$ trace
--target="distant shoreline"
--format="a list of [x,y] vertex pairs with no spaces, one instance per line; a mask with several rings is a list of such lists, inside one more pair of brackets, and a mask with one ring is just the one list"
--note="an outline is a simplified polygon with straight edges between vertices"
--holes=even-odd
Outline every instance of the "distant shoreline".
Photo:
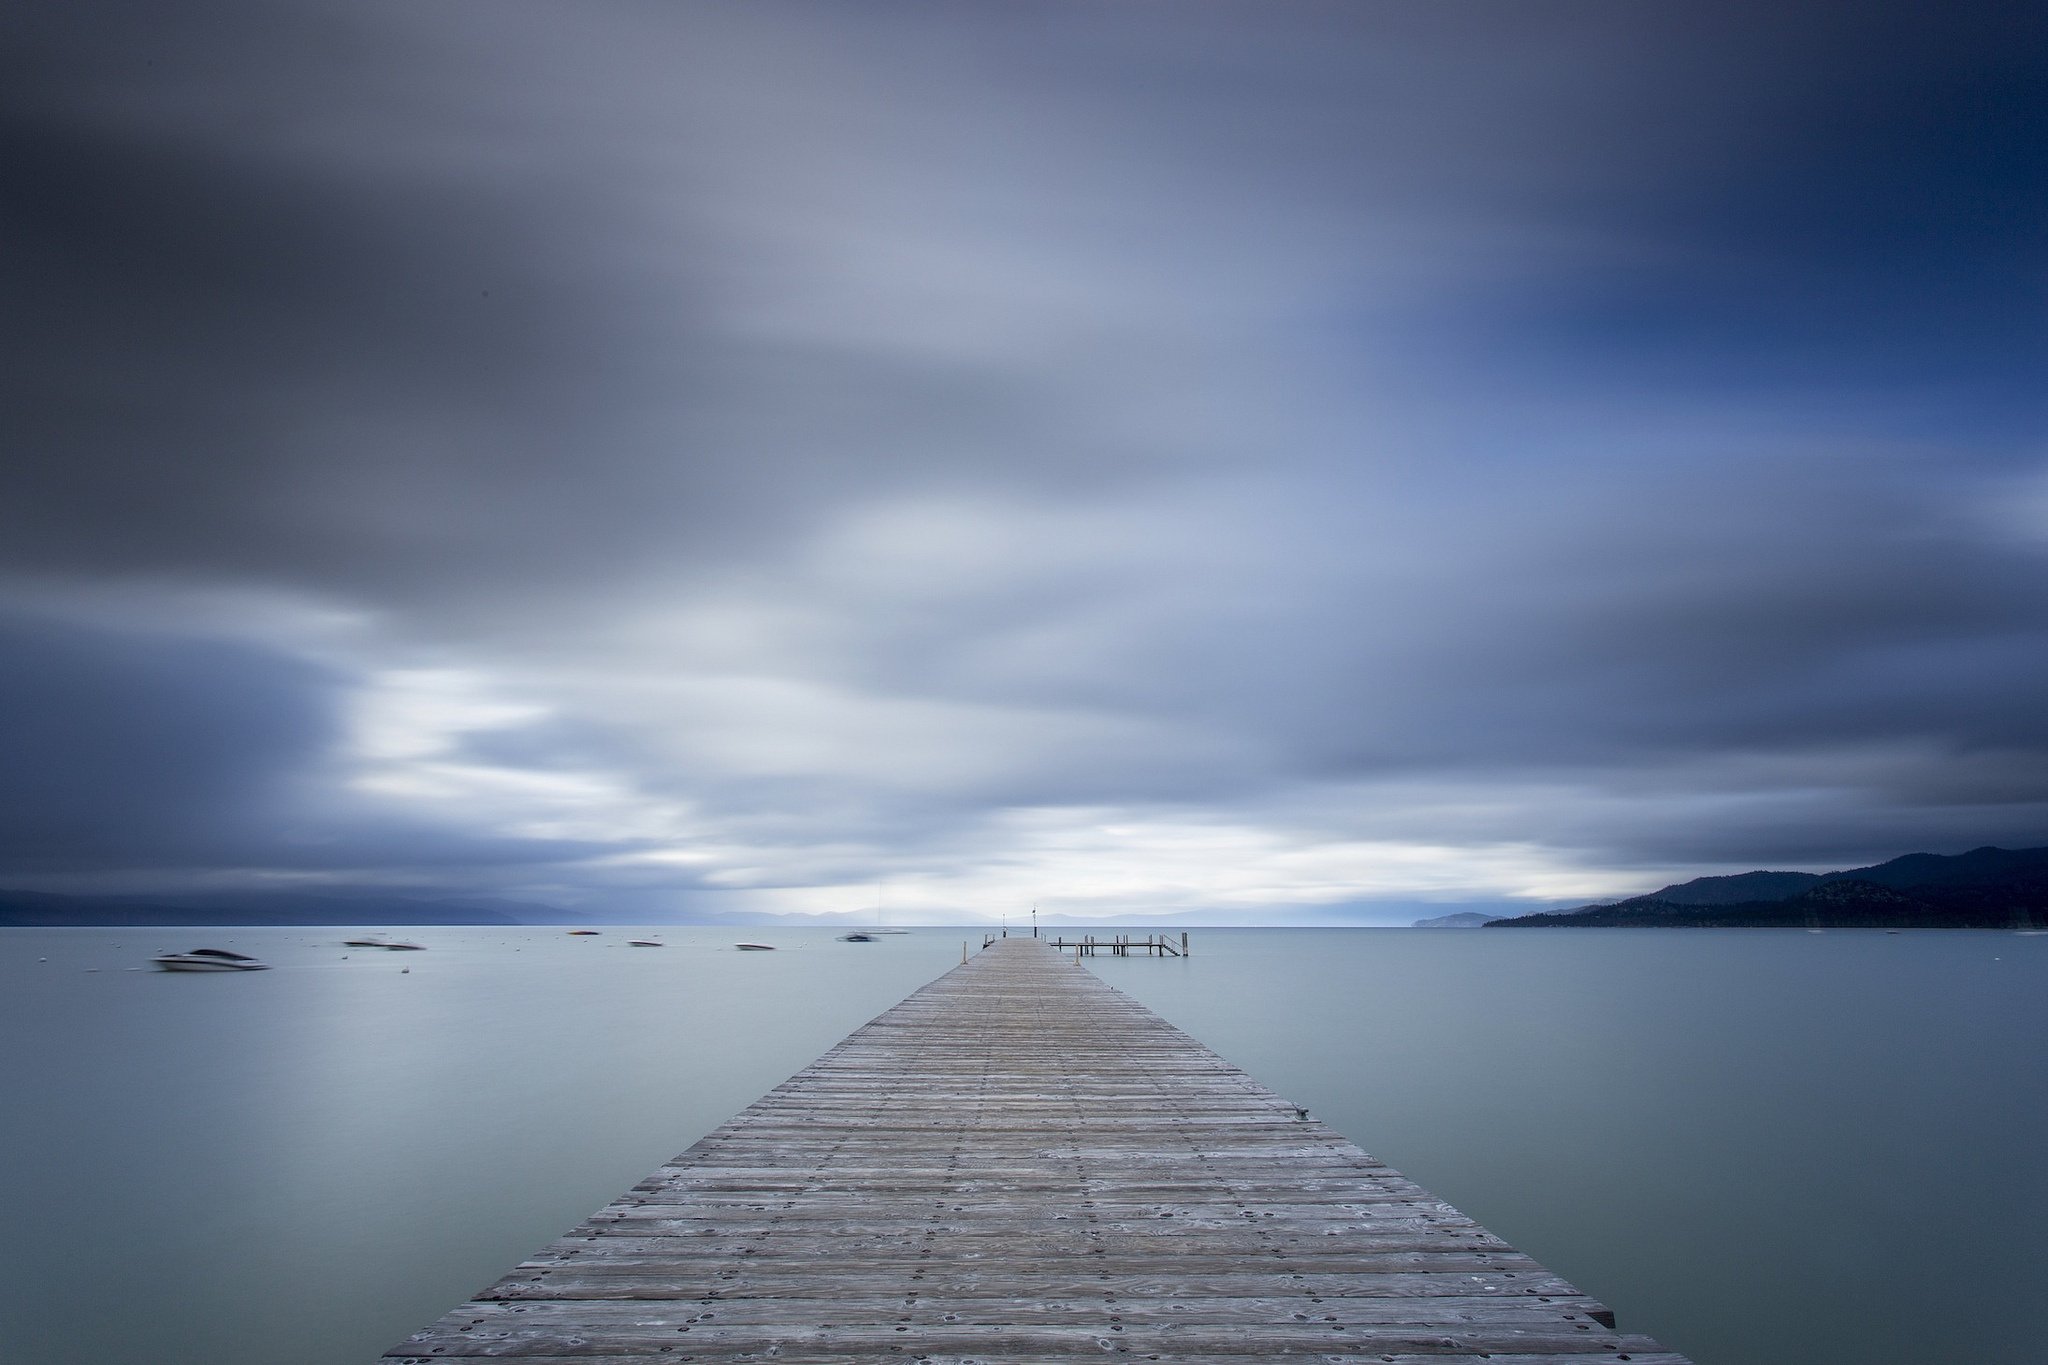
[[2027,932],[2048,921],[2048,849],[2009,850],[1987,846],[1959,855],[1909,854],[1878,865],[1822,874],[1771,870],[1697,879],[1617,902],[1495,920],[1481,927],[1629,927],[1863,929],[1979,929]]

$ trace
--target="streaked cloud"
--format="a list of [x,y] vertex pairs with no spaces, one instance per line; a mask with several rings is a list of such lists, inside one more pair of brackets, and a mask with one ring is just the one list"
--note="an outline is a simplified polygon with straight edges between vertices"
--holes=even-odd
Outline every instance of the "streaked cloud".
[[2048,662],[2041,427],[2042,18],[1981,6],[1832,13],[1753,6],[861,5],[706,6],[304,3],[74,7],[11,19],[4,116],[12,333],[1,358],[21,437],[0,475],[0,582],[18,702],[0,725],[10,807],[31,813],[0,881],[82,885],[163,877],[368,879],[633,909],[838,908],[880,881],[935,919],[1037,900],[1083,913],[1589,896],[1753,864],[1847,866],[1909,850],[2042,841],[2048,746],[2031,682]]

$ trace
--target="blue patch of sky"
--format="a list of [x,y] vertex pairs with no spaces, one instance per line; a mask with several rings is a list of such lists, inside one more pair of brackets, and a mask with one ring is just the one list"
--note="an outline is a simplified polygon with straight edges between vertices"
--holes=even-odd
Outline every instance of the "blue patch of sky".
[[1466,302],[1434,341],[1491,370],[1650,390],[1717,390],[1762,397],[1874,398],[1861,416],[1893,436],[2027,440],[2039,434],[2048,350],[2048,88],[2017,71],[1947,71],[1880,88],[1837,89],[1810,117],[1770,125],[1718,175],[1693,172],[1604,210],[1619,240],[1650,248],[1595,258]]

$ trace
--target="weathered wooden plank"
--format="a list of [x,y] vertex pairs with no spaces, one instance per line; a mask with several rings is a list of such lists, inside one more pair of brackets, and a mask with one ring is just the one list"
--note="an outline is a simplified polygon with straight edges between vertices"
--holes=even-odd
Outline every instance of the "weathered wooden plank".
[[910,1357],[936,1365],[1127,1354],[1153,1359],[1245,1362],[1292,1354],[1333,1361],[1493,1361],[1499,1365],[1686,1364],[1646,1339],[1614,1332],[1608,1310],[1127,998],[1028,940],[1006,940],[886,1012],[486,1291],[393,1350],[391,1359],[512,1358],[533,1362],[775,1358],[782,1365]]
[[[1346,1267],[1381,1254],[1507,1250],[1507,1244],[1491,1235],[1381,1238],[1366,1243],[1346,1237],[1347,1255],[1329,1250],[1336,1238],[1247,1247],[1243,1241],[1179,1234],[1168,1249],[1153,1241],[1109,1242],[1101,1238],[950,1236],[944,1240],[944,1260],[968,1263],[1013,1257],[1102,1257],[1107,1268],[1125,1264],[1127,1251],[1181,1264],[1201,1256],[1242,1265],[1251,1259],[1277,1262],[1285,1272],[1308,1267]],[[542,1257],[667,1257],[684,1252],[722,1254],[730,1271],[788,1261],[816,1261],[821,1253],[838,1259],[857,1259],[866,1253],[895,1258],[908,1247],[912,1258],[927,1259],[925,1239],[900,1236],[855,1236],[834,1242],[826,1253],[816,1243],[798,1238],[757,1238],[753,1241],[704,1235],[700,1238],[572,1238],[553,1244]]]
[[[1638,1348],[1627,1354],[1596,1353],[1587,1355],[1477,1353],[1437,1350],[1427,1354],[1323,1349],[1301,1356],[1320,1365],[1601,1365],[1612,1360],[1631,1365],[1691,1365],[1685,1358],[1673,1352]],[[877,1355],[825,1352],[776,1346],[773,1365],[873,1365]],[[520,1355],[521,1365],[602,1365],[606,1362],[648,1361],[646,1353],[634,1351],[626,1354],[597,1352],[572,1356]],[[991,1365],[1003,1357],[986,1353],[959,1355],[921,1350],[906,1357],[926,1365]],[[1185,1360],[1198,1359],[1204,1365],[1269,1365],[1272,1355],[1208,1352],[1195,1356],[1182,1351],[1173,1358]],[[763,1358],[763,1351],[696,1349],[694,1345],[687,1351],[655,1357],[667,1361]],[[428,1365],[451,1358],[446,1355],[392,1357],[400,1365]],[[1102,1356],[1101,1347],[1083,1355]],[[905,1359],[893,1353],[881,1359]]]
[[653,1322],[589,1327],[534,1321],[432,1328],[411,1338],[399,1355],[430,1358],[615,1355],[689,1353],[697,1356],[814,1350],[877,1357],[884,1353],[959,1353],[987,1361],[1120,1352],[1176,1359],[1224,1353],[1264,1356],[1350,1351],[1433,1353],[1517,1353],[1583,1364],[1589,1359],[1659,1349],[1648,1339],[1589,1328],[1583,1333],[1544,1327],[1266,1324],[1211,1326],[1192,1323],[1172,1328],[1128,1328],[1119,1323],[1031,1326],[963,1323],[823,1326]]
[[1473,1295],[1327,1297],[1307,1295],[1143,1298],[1103,1292],[965,1297],[929,1293],[920,1288],[884,1290],[871,1278],[841,1270],[835,1281],[844,1288],[839,1296],[735,1298],[715,1301],[637,1298],[477,1300],[470,1325],[485,1323],[507,1330],[569,1330],[592,1333],[716,1322],[722,1326],[843,1326],[912,1323],[984,1326],[1063,1326],[1077,1321],[1138,1326],[1174,1324],[1287,1326],[1300,1323],[1374,1326],[1452,1324],[1519,1327],[1540,1331],[1584,1331],[1599,1327],[1587,1315],[1601,1308],[1572,1294],[1560,1299]]
[[[1267,1273],[1300,1278],[1322,1275],[1358,1277],[1363,1284],[1376,1274],[1416,1268],[1487,1269],[1489,1252],[1452,1243],[1419,1250],[1408,1242],[1330,1252],[1312,1249],[1278,1257],[1246,1257],[1237,1247],[1224,1250],[1173,1247],[1120,1255],[1112,1261],[1077,1263],[1072,1252],[1061,1247],[1019,1247],[994,1238],[971,1244],[948,1243],[945,1259],[936,1262],[904,1244],[879,1244],[859,1259],[864,1266],[922,1272],[932,1281],[1000,1274],[1029,1275],[1083,1274],[1103,1282],[1134,1274],[1169,1279],[1183,1275]],[[742,1256],[743,1243],[648,1241],[627,1244],[561,1245],[543,1252],[516,1268],[527,1275],[574,1267],[617,1267],[625,1274],[642,1265],[668,1268],[665,1273],[716,1273],[723,1290],[750,1283],[792,1285],[815,1275],[814,1256],[793,1248],[762,1248]],[[1533,1268],[1524,1274],[1546,1273],[1525,1258],[1521,1263]]]
[[[1391,1270],[1368,1275],[1355,1273],[1304,1275],[1275,1274],[1258,1269],[1222,1273],[1181,1270],[1164,1261],[1144,1275],[1125,1273],[1110,1277],[1060,1275],[1055,1269],[1025,1274],[1007,1263],[976,1274],[927,1274],[923,1292],[938,1298],[1013,1297],[1024,1284],[1039,1297],[1149,1298],[1402,1297],[1490,1297],[1574,1296],[1578,1291],[1557,1276],[1489,1271]],[[507,1279],[478,1297],[480,1301],[580,1298],[672,1298],[702,1295],[704,1263],[646,1262],[626,1264],[600,1259],[582,1265],[546,1269],[527,1280]],[[723,1286],[717,1296],[728,1302],[760,1295],[782,1301],[809,1297],[836,1298],[844,1288],[806,1275],[792,1284],[788,1277],[753,1276],[741,1287]],[[919,1261],[867,1266],[868,1274],[898,1280]]]
[[[615,1228],[632,1223],[658,1223],[681,1228],[700,1223],[742,1223],[770,1214],[779,1222],[837,1222],[851,1218],[866,1226],[970,1221],[984,1225],[1012,1219],[1035,1223],[1046,1217],[1142,1227],[1145,1219],[1182,1219],[1180,1226],[1216,1226],[1282,1218],[1294,1230],[1316,1231],[1383,1225],[1388,1221],[1470,1223],[1445,1204],[1408,1199],[1356,1200],[1320,1205],[1285,1204],[1276,1209],[1223,1203],[1211,1208],[1093,1208],[1074,1200],[1059,1201],[1050,1215],[1024,1206],[1019,1201],[990,1198],[962,1201],[940,1200],[936,1209],[908,1201],[832,1200],[820,1203],[798,1198],[771,1204],[755,1202],[636,1202],[614,1206],[593,1217],[590,1225]],[[1172,1230],[1155,1229],[1161,1236]]]
[[[1113,1271],[1077,1267],[1071,1256],[1034,1256],[992,1246],[987,1256],[952,1254],[935,1265],[912,1250],[866,1257],[869,1267],[924,1271],[931,1282],[979,1282],[994,1275],[1057,1281],[1077,1276],[1105,1288],[1139,1284],[1167,1285],[1202,1276],[1236,1280],[1267,1276],[1308,1286],[1358,1286],[1355,1292],[1371,1293],[1382,1280],[1410,1274],[1498,1277],[1526,1287],[1550,1282],[1550,1273],[1520,1253],[1466,1250],[1348,1250],[1317,1256],[1295,1256],[1281,1267],[1231,1254],[1199,1256],[1168,1247],[1153,1256],[1120,1256]],[[617,1247],[605,1246],[598,1255],[580,1256],[571,1249],[558,1254],[543,1253],[515,1268],[535,1278],[565,1270],[586,1274],[655,1275],[673,1278],[735,1268],[733,1257],[693,1245],[667,1244],[673,1250],[622,1255]],[[778,1292],[803,1292],[804,1285],[821,1283],[802,1266],[759,1255],[740,1267],[740,1283],[775,1284]],[[730,1284],[722,1292],[738,1292]]]
[[[1323,1350],[1308,1358],[1320,1365],[1559,1365],[1560,1355],[1506,1355],[1436,1350],[1426,1354]],[[926,1365],[992,1365],[1005,1355],[952,1355],[919,1351],[915,1355],[878,1357],[869,1353],[833,1353],[775,1348],[774,1365],[870,1365],[878,1359],[912,1359]],[[1205,1350],[1198,1355],[1167,1351],[1142,1355],[1141,1359],[1172,1365],[1259,1365],[1273,1357]],[[1693,1365],[1686,1358],[1669,1351],[1638,1349],[1627,1355],[1598,1354],[1563,1358],[1581,1365],[1603,1365],[1608,1361],[1621,1361],[1627,1365]],[[644,1365],[649,1357],[640,1351],[627,1354],[593,1352],[588,1355],[521,1355],[521,1365],[602,1365],[632,1361]],[[764,1358],[763,1352],[746,1349],[696,1349],[693,1344],[688,1351],[652,1358],[664,1361],[739,1361]],[[420,1357],[390,1357],[400,1365],[429,1365],[452,1358],[443,1354]],[[1105,1355],[1102,1346],[1082,1355]]]

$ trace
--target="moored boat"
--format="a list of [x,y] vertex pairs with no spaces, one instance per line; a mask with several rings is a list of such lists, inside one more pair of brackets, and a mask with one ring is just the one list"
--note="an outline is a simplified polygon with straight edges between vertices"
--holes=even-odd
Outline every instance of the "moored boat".
[[666,945],[658,940],[641,938],[627,940],[629,946],[642,947],[662,947]]
[[269,965],[250,956],[220,949],[198,949],[183,953],[163,953],[152,959],[156,966],[166,971],[247,971],[268,969]]
[[771,951],[775,949],[773,945],[746,942],[742,942],[735,945],[738,950],[747,951]]

